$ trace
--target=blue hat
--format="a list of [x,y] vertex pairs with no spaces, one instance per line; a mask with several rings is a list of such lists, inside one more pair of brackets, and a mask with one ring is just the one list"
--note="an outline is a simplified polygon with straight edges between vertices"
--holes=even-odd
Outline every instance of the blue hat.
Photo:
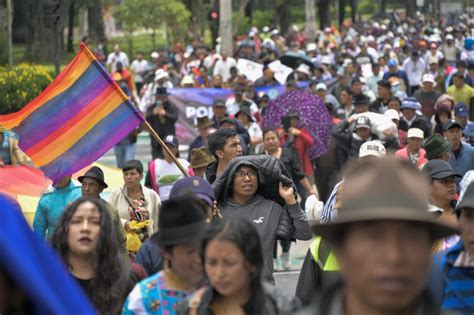
[[197,176],[191,176],[178,180],[173,186],[170,192],[169,198],[174,198],[178,196],[190,193],[194,194],[197,198],[205,201],[212,207],[215,197],[214,191],[212,187],[208,181],[201,177]]
[[389,66],[387,67],[397,66],[398,64],[398,62],[394,59],[390,59],[387,64]]
[[164,143],[166,144],[170,144],[176,147],[180,146],[179,145],[179,143],[177,139],[174,135],[167,135],[165,138]]
[[463,102],[459,102],[454,106],[455,116],[458,117],[467,117],[468,115],[468,108]]
[[468,122],[466,126],[463,131],[464,135],[468,136],[469,137],[474,137],[474,122]]
[[403,100],[401,105],[400,110],[407,109],[420,110],[421,108],[421,106],[416,98],[412,97],[408,97]]

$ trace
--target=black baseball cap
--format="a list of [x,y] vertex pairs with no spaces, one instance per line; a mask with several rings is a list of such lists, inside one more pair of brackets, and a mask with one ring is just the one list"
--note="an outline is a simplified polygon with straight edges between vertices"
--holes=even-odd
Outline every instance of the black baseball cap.
[[444,127],[444,129],[445,131],[450,129],[456,127],[462,130],[463,128],[461,124],[455,120],[450,120],[448,121],[447,121]]

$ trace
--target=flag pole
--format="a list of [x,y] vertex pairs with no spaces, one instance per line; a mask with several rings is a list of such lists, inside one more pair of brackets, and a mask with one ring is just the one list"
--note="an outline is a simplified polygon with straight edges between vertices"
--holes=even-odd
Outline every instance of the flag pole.
[[[187,171],[177,159],[174,155],[166,145],[161,138],[156,132],[146,119],[145,118],[143,124],[145,128],[153,137],[159,144],[162,148],[170,156],[172,160],[182,173],[185,177],[189,177],[189,175]],[[143,116],[137,104],[135,99],[128,98],[133,104],[141,115]]]
[[186,170],[176,158],[160,137],[152,127],[149,123],[149,122],[145,120],[144,125],[145,128],[153,137],[160,145],[164,151],[166,151],[169,156],[170,156],[172,160],[180,170],[182,172],[185,177],[189,177],[189,175]]

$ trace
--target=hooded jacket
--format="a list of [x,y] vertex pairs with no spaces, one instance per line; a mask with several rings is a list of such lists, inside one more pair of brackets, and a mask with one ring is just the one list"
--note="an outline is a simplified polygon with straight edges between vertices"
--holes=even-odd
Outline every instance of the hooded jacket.
[[[273,282],[273,266],[272,255],[275,238],[287,239],[292,238],[303,240],[309,240],[312,236],[306,215],[297,203],[293,205],[286,205],[279,194],[279,182],[283,181],[287,186],[291,185],[295,189],[288,172],[281,161],[272,156],[262,155],[246,156],[234,158],[216,180],[213,186],[222,215],[227,218],[236,215],[244,218],[254,225],[258,232],[262,242],[263,254],[265,258],[263,273],[264,279]],[[256,170],[258,174],[258,189],[253,198],[243,205],[235,203],[231,198],[232,183],[236,172],[242,166],[248,166]]]

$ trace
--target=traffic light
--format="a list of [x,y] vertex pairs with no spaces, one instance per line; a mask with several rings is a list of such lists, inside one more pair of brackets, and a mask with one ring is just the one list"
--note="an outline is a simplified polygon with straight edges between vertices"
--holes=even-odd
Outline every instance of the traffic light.
[[60,0],[44,0],[43,5],[43,17],[45,26],[50,27],[51,27],[59,22],[60,18]]

